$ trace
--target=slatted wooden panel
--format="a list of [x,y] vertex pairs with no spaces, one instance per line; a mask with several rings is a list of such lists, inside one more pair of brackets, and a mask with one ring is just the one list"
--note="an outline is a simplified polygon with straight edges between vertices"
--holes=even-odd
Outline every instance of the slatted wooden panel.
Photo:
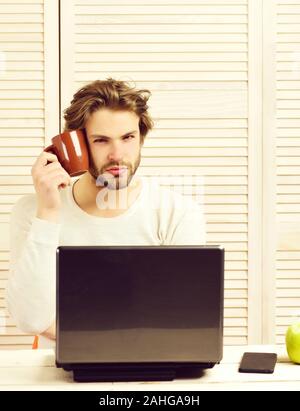
[[10,1],[3,0],[0,4],[0,143],[0,283],[0,349],[9,348],[30,348],[32,341],[32,336],[26,335],[16,328],[6,309],[5,290],[9,269],[9,224],[10,212],[13,205],[20,197],[33,191],[30,169],[34,159],[44,144],[44,63],[43,26],[43,0],[18,0]]
[[[247,251],[248,139],[247,121],[248,117],[247,101],[248,97],[248,54],[247,41],[248,5],[246,0],[195,0],[185,3],[179,0],[149,1],[132,0],[124,1],[69,0],[63,4],[62,16],[74,23],[73,33],[62,28],[62,40],[67,52],[62,69],[62,79],[72,79],[72,86],[63,86],[62,98],[63,106],[71,100],[72,93],[87,82],[110,77],[134,82],[138,88],[151,89],[150,110],[157,126],[145,143],[139,174],[151,177],[158,176],[164,186],[167,176],[189,176],[190,183],[184,189],[184,194],[193,196],[204,206],[207,220],[207,238],[209,244],[223,244],[226,249],[225,319],[225,344],[247,344],[247,280],[248,256]],[[204,195],[196,195],[199,181],[204,184]],[[175,184],[174,189],[182,191],[182,186]]]
[[58,112],[59,102],[59,95],[58,34],[58,0],[1,0],[0,5],[0,349],[15,348],[31,348],[33,337],[25,334],[17,329],[6,308],[5,289],[9,273],[10,247],[9,228],[11,208],[21,196],[35,192],[31,175],[31,167],[45,145],[45,138],[51,137],[59,132],[59,116]]
[[[252,56],[248,56],[248,0],[191,0],[184,6],[181,0],[154,0],[150,2],[139,0],[92,0],[86,1],[64,0],[62,4],[62,16],[70,28],[74,20],[74,30],[68,33],[62,28],[63,53],[62,58],[62,78],[68,78],[68,82],[62,82],[62,106],[69,102],[73,92],[86,82],[110,76],[136,82],[137,87],[150,89],[154,94],[149,104],[157,126],[145,143],[140,173],[149,176],[159,175],[161,184],[167,184],[164,177],[173,176],[188,177],[191,183],[184,186],[184,194],[195,197],[205,208],[209,243],[223,243],[226,249],[225,344],[243,344],[247,342],[248,226],[248,158],[248,66]],[[50,135],[45,135],[45,124],[50,121],[53,110],[45,110],[45,85],[49,84],[45,74],[45,36],[44,29],[46,0],[3,0],[0,5],[0,244],[0,339],[1,349],[12,346],[29,347],[32,339],[17,331],[5,308],[4,290],[8,273],[9,251],[8,224],[11,207],[22,195],[33,192],[30,170],[33,162]],[[299,24],[300,0],[278,0],[277,72],[277,213],[280,230],[280,238],[277,255],[276,342],[283,343],[285,330],[289,323],[300,315],[299,185],[299,170],[300,50]],[[204,184],[204,195],[197,195],[198,176]],[[172,188],[182,191],[182,186],[178,184]],[[69,8],[74,14],[63,14]]]
[[277,287],[276,312],[276,343],[283,343],[286,330],[289,324],[294,321],[300,321],[300,119],[300,1],[290,0],[278,0],[277,11],[277,119],[277,209],[280,235],[280,239],[277,254],[277,274],[276,283]]

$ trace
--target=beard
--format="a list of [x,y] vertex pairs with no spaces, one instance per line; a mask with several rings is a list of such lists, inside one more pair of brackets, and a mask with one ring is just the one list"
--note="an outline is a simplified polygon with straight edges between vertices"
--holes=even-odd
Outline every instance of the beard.
[[[95,181],[96,186],[105,187],[111,190],[120,190],[125,188],[129,185],[135,174],[140,164],[141,160],[141,150],[140,150],[136,159],[133,164],[126,162],[121,162],[117,164],[112,162],[106,164],[100,168],[97,167],[94,161],[92,156],[90,154],[90,161],[89,172]],[[126,170],[122,173],[116,176],[115,176],[105,170],[117,166],[126,167]]]

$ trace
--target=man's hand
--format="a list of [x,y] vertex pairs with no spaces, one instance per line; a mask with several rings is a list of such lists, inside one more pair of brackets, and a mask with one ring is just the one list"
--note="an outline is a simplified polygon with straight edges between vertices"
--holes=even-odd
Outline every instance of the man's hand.
[[57,222],[59,211],[61,207],[60,189],[65,187],[71,184],[71,177],[64,169],[59,162],[57,156],[51,153],[45,152],[43,151],[36,160],[31,170],[34,185],[37,197],[37,217],[43,219],[55,222]]

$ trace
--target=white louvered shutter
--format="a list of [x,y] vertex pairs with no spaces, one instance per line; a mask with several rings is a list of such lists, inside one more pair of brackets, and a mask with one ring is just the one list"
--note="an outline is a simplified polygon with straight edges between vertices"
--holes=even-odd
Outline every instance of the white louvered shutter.
[[300,28],[300,1],[290,0],[279,0],[277,6],[277,127],[277,218],[279,225],[280,240],[277,252],[276,267],[276,343],[283,343],[286,330],[289,324],[295,321],[300,322]]
[[[300,58],[299,27],[300,0],[283,0],[263,2],[259,0],[191,0],[186,4],[178,0],[88,0],[62,0],[61,5],[61,111],[68,106],[75,91],[88,82],[109,77],[135,82],[137,88],[151,89],[150,111],[155,121],[155,129],[146,139],[139,173],[148,176],[160,175],[162,184],[167,184],[169,176],[188,177],[190,183],[185,188],[184,194],[193,196],[204,206],[207,220],[208,244],[224,244],[226,250],[225,291],[225,344],[261,343],[268,317],[275,319],[276,343],[283,343],[285,330],[291,320],[299,315],[300,304],[299,265],[300,256],[299,237],[299,125],[298,114]],[[0,204],[0,303],[1,347],[30,345],[33,339],[19,333],[5,311],[4,289],[8,271],[8,223],[10,209],[19,196],[33,191],[30,170],[33,161],[42,148],[58,130],[59,113],[57,97],[59,68],[58,63],[58,0],[8,0],[0,2]],[[277,106],[276,115],[276,208],[280,231],[275,272],[264,272],[260,227],[264,224],[261,195],[268,187],[263,179],[264,156],[268,150],[262,150],[261,121],[265,124],[271,121],[265,110],[265,118],[260,118],[260,105],[271,108],[276,102],[259,81],[262,74],[261,54],[269,51],[269,44],[263,42],[261,23],[262,4],[277,12],[276,25],[277,37],[271,38],[271,44],[277,44],[276,65],[264,59],[264,79],[274,70],[277,74],[276,87]],[[199,195],[195,190],[199,178],[203,179],[204,195]],[[267,286],[274,282],[276,290],[274,305]],[[272,236],[272,226],[268,223],[268,236]],[[266,283],[263,276],[270,277]],[[269,30],[267,23],[263,30]]]
[[247,41],[248,6],[246,0],[190,1],[186,4],[178,0],[151,1],[131,0],[126,1],[114,0],[107,1],[97,0],[69,0],[62,3],[62,21],[69,21],[68,25],[62,28],[61,37],[65,52],[62,57],[62,109],[67,107],[75,91],[88,82],[109,77],[134,82],[137,88],[151,89],[150,110],[155,122],[155,130],[146,138],[139,174],[150,176],[160,175],[162,183],[168,180],[162,176],[189,176],[190,185],[185,188],[185,195],[195,195],[195,185],[202,177],[204,184],[204,196],[197,196],[197,200],[204,205],[207,221],[208,244],[223,244],[226,250],[225,317],[225,344],[247,344],[247,287],[248,269],[247,242],[248,151],[247,70],[248,66]]
[[[0,5],[0,234],[0,349],[11,348],[31,348],[33,337],[26,335],[16,328],[14,322],[9,316],[6,308],[5,291],[9,267],[9,223],[11,208],[19,198],[34,191],[31,174],[31,167],[44,146],[46,133],[58,132],[58,103],[58,75],[51,73],[53,69],[58,73],[58,59],[55,52],[51,54],[59,44],[52,45],[59,36],[51,32],[51,39],[48,25],[57,30],[57,22],[55,16],[58,9],[56,1],[48,0],[1,0]],[[49,46],[45,52],[45,44],[46,40]],[[45,112],[49,117],[45,122]],[[46,10],[48,18],[43,17]],[[57,96],[55,100],[55,87]]]

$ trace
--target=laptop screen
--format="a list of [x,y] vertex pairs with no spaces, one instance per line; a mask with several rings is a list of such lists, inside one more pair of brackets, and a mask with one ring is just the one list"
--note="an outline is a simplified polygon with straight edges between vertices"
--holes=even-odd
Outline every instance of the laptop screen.
[[61,364],[151,362],[217,362],[222,358],[223,313],[224,249],[216,246],[129,246],[60,246],[57,250],[57,362]]

